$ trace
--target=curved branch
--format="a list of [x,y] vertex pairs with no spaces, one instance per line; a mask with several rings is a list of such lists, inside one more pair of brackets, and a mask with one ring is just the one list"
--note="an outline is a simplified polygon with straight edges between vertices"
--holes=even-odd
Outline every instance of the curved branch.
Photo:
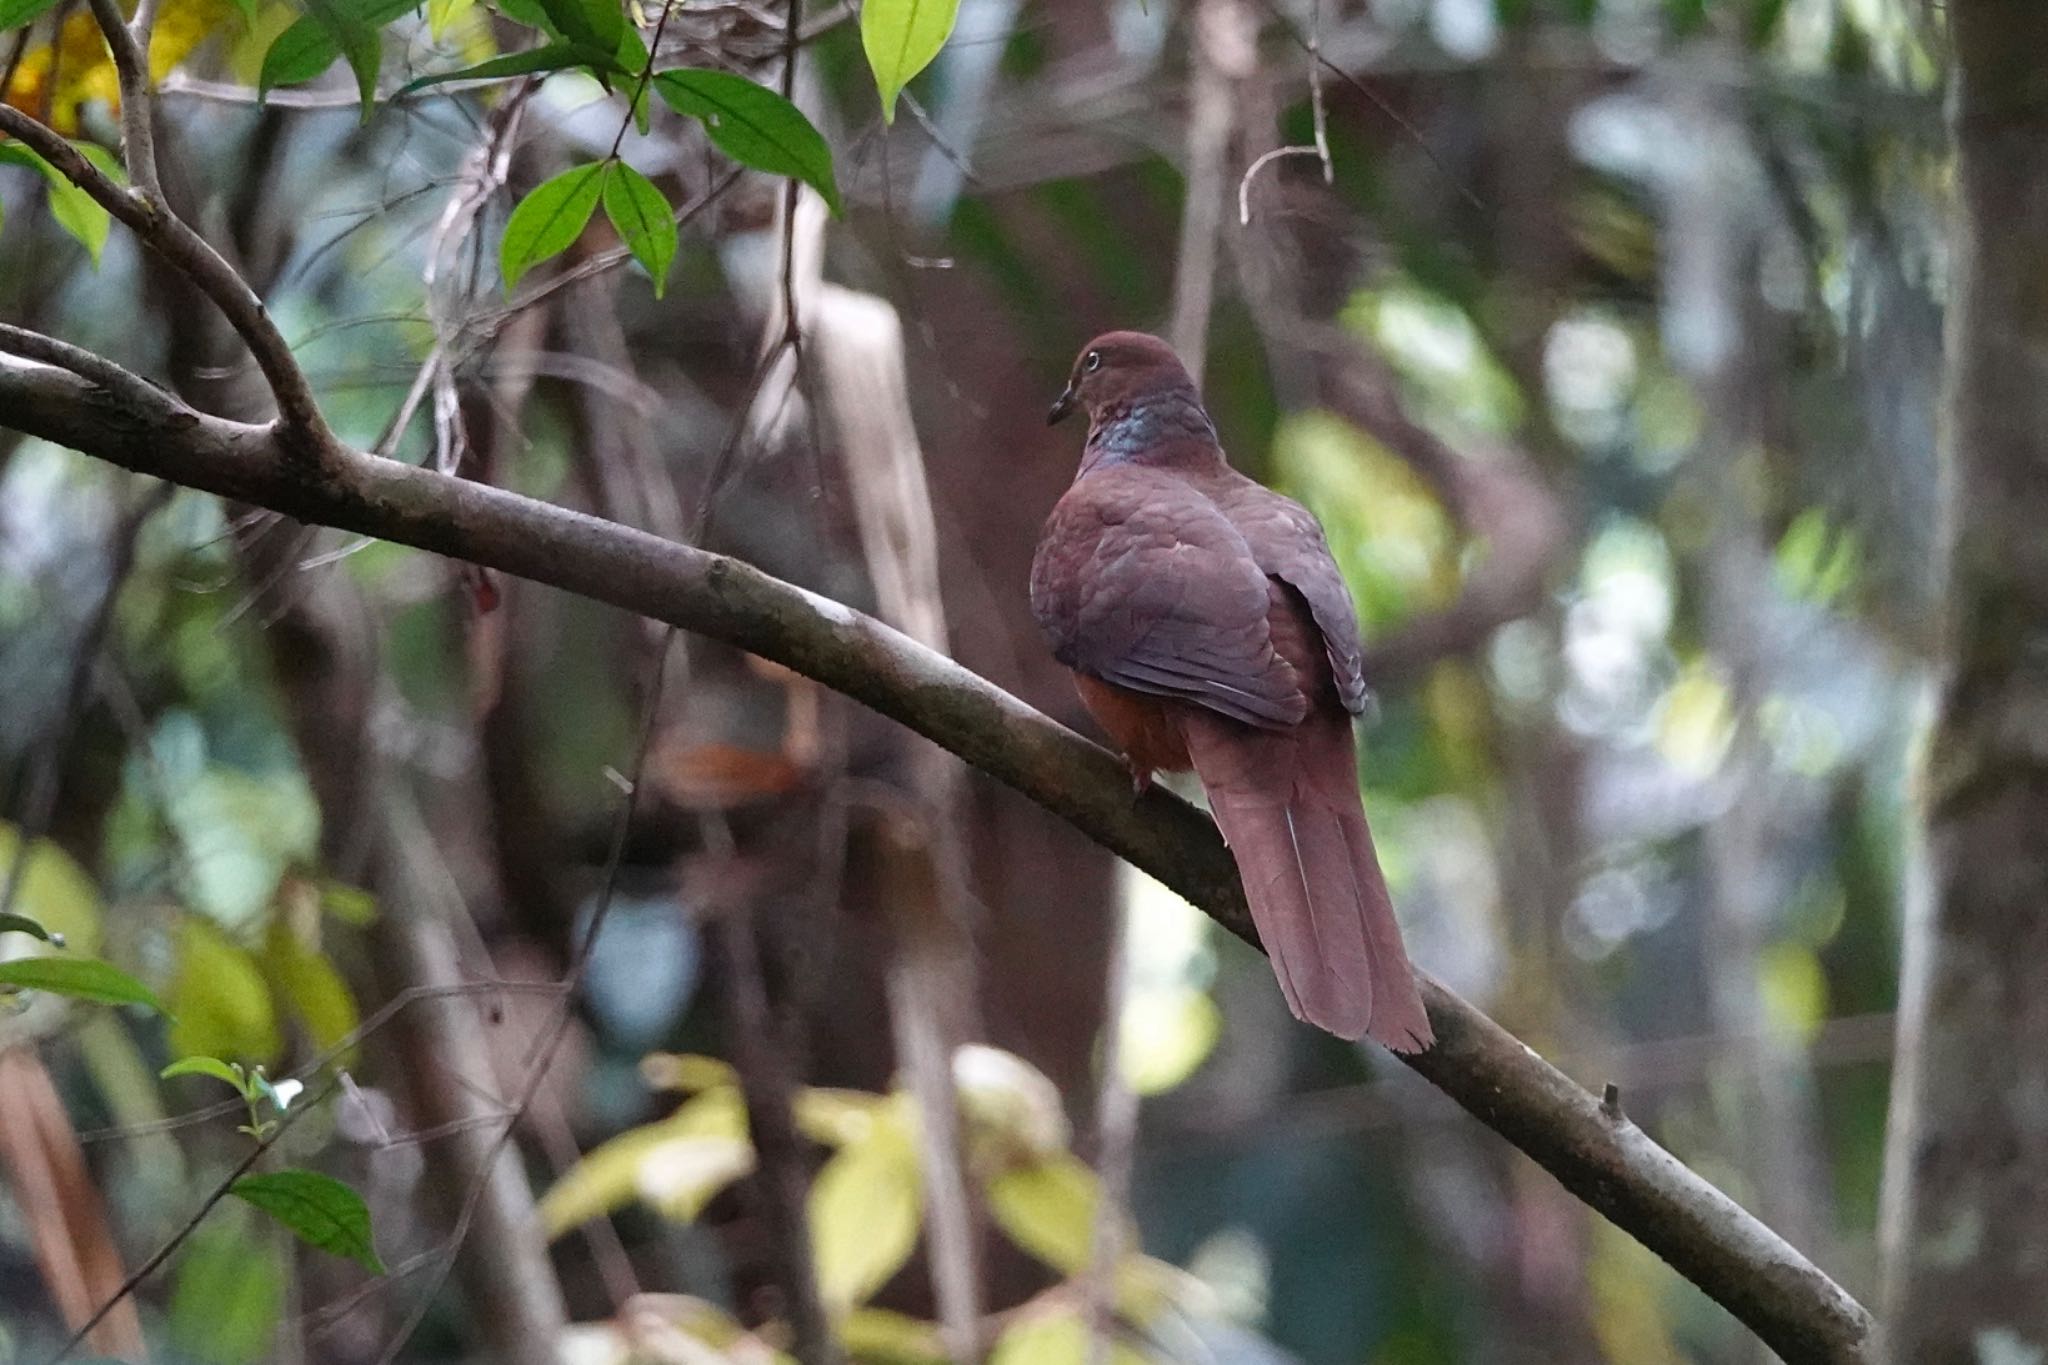
[[[1176,890],[1247,942],[1257,943],[1230,857],[1205,814],[1157,789],[1134,802],[1119,761],[979,677],[871,618],[735,561],[512,493],[325,444],[317,470],[281,458],[277,432],[197,414],[167,396],[134,406],[69,371],[0,357],[0,424],[67,445],[121,466],[294,516],[496,568],[731,643],[805,674],[898,720],[1042,805]],[[1737,1204],[1457,995],[1425,977],[1424,993],[1438,1041],[1431,1051],[1403,1060],[1736,1315],[1789,1362],[1870,1360],[1871,1316],[1850,1295]]]

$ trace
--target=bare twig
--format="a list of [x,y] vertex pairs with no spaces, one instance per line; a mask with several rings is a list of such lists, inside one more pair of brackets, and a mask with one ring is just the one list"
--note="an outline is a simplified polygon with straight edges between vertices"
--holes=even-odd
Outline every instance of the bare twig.
[[265,1136],[253,1143],[249,1151],[188,1217],[66,1341],[50,1359],[50,1365],[58,1365],[74,1353],[98,1324],[170,1258],[196,1231],[207,1215],[232,1192],[235,1183],[281,1140],[302,1115],[318,1107],[337,1087],[332,1081],[316,1095],[305,1098],[282,1114]]
[[[16,814],[18,842],[0,893],[0,915],[11,910],[34,857],[34,846],[44,837],[55,812],[63,764],[83,714],[92,697],[91,673],[101,654],[122,589],[133,566],[142,528],[178,491],[174,483],[160,483],[146,490],[121,520],[111,536],[105,586],[74,647],[62,711],[31,774],[23,809]],[[118,385],[142,382],[127,375]],[[100,366],[125,374],[103,361]]]
[[[596,941],[609,914],[658,714],[667,659],[675,632],[671,627],[656,654],[628,782],[615,822],[600,891],[585,930],[575,947],[563,978],[564,992],[528,1053],[526,1076],[502,1126],[491,1141],[480,1150],[476,1166],[479,1172],[466,1191],[446,1244],[446,1252],[431,1268],[417,1302],[380,1354],[379,1365],[391,1365],[422,1322],[465,1239],[488,1187],[486,1179],[511,1141],[519,1121],[532,1104],[547,1075],[554,1052],[572,1019],[571,1001],[586,972]],[[471,488],[489,487],[437,474]]]
[[129,401],[160,396],[162,392],[143,379],[91,352],[56,338],[0,322],[0,351],[66,369],[85,378],[115,396]]
[[131,183],[149,206],[160,213],[167,210],[160,183],[155,148],[151,85],[147,55],[155,20],[157,0],[140,0],[132,21],[124,21],[116,0],[90,0],[91,10],[106,39],[114,63],[121,96],[121,118],[124,159]]
[[[406,1010],[424,1002],[482,995],[531,994],[562,996],[568,991],[562,982],[486,979],[436,986],[414,986],[401,989],[351,1031],[291,1074],[291,1079],[306,1082],[378,1032]],[[230,1099],[165,1119],[84,1131],[79,1136],[82,1143],[132,1139],[181,1129],[246,1111],[245,1101]]]
[[1090,1258],[1082,1284],[1084,1323],[1089,1334],[1088,1365],[1105,1365],[1112,1357],[1115,1338],[1115,1306],[1118,1269],[1129,1249],[1124,1243],[1139,1110],[1138,1096],[1124,1077],[1122,1023],[1130,988],[1130,920],[1128,903],[1119,905],[1105,971],[1107,979],[1096,1110],[1098,1190]]
[[[369,534],[546,583],[718,639],[791,668],[895,718],[1034,800],[1170,886],[1248,942],[1256,941],[1234,865],[1206,815],[1158,788],[1133,802],[1121,762],[984,680],[861,613],[732,560],[508,492],[336,448],[319,478],[307,478],[279,458],[280,432],[198,414],[167,396],[139,407],[114,402],[86,380],[50,367],[0,359],[0,423],[121,465],[313,522]],[[1869,1313],[1806,1258],[1634,1126],[1607,1123],[1595,1098],[1442,984],[1423,978],[1436,1047],[1403,1061],[1544,1166],[1578,1196],[1659,1254],[1790,1361],[1868,1361]]]

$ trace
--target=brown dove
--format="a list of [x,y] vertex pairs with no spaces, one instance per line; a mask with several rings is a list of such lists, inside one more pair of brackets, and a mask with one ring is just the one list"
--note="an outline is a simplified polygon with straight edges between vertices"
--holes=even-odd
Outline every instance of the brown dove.
[[1351,723],[1367,702],[1355,607],[1312,513],[1231,468],[1189,373],[1166,342],[1140,332],[1111,332],[1084,347],[1048,420],[1083,408],[1090,423],[1078,474],[1046,522],[1031,569],[1030,604],[1058,659],[1073,670],[1083,703],[1125,758],[1139,791],[1156,771],[1195,771],[1236,862],[1255,923],[1294,1015],[1346,1039],[1369,1036],[1397,1052],[1423,1051],[1434,1039],[1364,815]]

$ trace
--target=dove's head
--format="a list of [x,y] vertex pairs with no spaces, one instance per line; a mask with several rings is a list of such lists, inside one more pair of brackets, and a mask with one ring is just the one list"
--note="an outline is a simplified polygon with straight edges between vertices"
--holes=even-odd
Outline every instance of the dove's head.
[[1193,380],[1171,346],[1155,336],[1131,331],[1116,331],[1098,336],[1082,349],[1073,366],[1068,383],[1048,414],[1048,423],[1056,423],[1078,407],[1088,414],[1092,425],[1106,408],[1128,407],[1143,400],[1168,396],[1183,398],[1199,407],[1199,400]]

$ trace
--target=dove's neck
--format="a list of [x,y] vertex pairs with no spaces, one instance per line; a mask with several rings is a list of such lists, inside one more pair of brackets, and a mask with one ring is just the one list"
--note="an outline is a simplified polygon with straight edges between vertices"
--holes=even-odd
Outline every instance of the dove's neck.
[[1115,463],[1181,463],[1222,459],[1216,429],[1193,392],[1170,390],[1113,400],[1094,414],[1081,468]]

